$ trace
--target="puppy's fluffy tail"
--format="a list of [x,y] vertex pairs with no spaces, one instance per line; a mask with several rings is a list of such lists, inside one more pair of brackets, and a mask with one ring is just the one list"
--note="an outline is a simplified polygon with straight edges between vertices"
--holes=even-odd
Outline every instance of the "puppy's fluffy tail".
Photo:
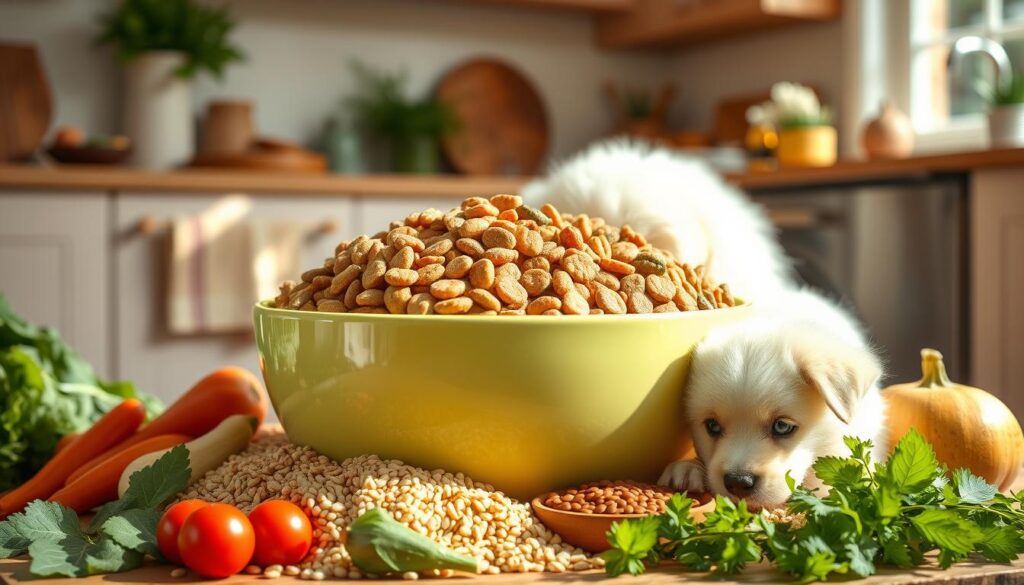
[[717,281],[728,283],[736,296],[748,299],[770,298],[795,286],[790,262],[776,238],[775,230],[763,209],[724,181],[701,162],[668,150],[622,139],[601,142],[555,168],[548,177],[529,183],[521,194],[532,204],[551,202],[562,211],[602,217],[615,225],[628,224],[658,247],[668,250],[684,262],[706,264],[709,274]]

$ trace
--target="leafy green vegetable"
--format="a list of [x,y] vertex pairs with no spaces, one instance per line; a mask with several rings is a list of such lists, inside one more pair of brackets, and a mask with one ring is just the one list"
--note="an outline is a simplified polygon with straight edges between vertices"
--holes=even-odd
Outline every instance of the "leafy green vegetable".
[[850,458],[822,457],[813,464],[817,477],[831,489],[824,496],[798,486],[789,478],[792,494],[787,506],[794,519],[786,522],[771,522],[767,515],[750,512],[742,501],[737,504],[719,496],[715,510],[699,525],[688,514],[693,501],[679,494],[672,497],[662,515],[618,523],[607,533],[611,549],[602,554],[608,575],[639,574],[658,562],[670,559],[691,570],[728,574],[741,571],[750,563],[766,560],[805,583],[823,580],[834,574],[852,573],[862,577],[874,574],[879,563],[909,568],[926,562],[925,554],[937,551],[939,565],[945,568],[974,554],[994,562],[1010,562],[1024,553],[1024,491],[1007,496],[966,469],[954,470],[950,483],[931,446],[913,429],[899,443],[885,463],[871,462],[871,442],[848,437],[844,440],[852,452]]
[[364,513],[349,525],[346,548],[356,566],[364,572],[381,575],[411,571],[425,571],[435,569],[451,569],[477,573],[479,569],[477,561],[451,552],[424,536],[396,521],[384,510],[375,508]]
[[138,395],[129,383],[110,383],[98,379],[90,365],[64,343],[56,331],[31,324],[16,316],[5,298],[0,293],[0,491],[11,489],[29,479],[52,455],[57,441],[65,434],[83,431],[125,398],[137,397],[146,402],[150,415],[158,412],[161,406],[153,399]]
[[156,528],[165,504],[187,486],[190,475],[187,447],[180,445],[131,476],[128,490],[121,499],[103,506],[88,527],[83,529],[75,512],[57,503],[38,500],[31,502],[23,512],[14,514],[0,524],[0,559],[27,553],[31,556],[30,572],[37,577],[76,577],[129,570],[138,567],[146,554],[159,558],[156,536]]

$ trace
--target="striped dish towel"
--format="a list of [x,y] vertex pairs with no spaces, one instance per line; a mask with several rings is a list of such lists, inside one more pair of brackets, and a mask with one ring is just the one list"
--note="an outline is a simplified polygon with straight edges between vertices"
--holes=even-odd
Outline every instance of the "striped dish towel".
[[251,313],[253,303],[262,298],[274,297],[279,282],[300,273],[304,228],[300,223],[290,220],[267,220],[250,218],[252,201],[242,196],[227,196],[199,214],[175,218],[171,227],[171,256],[169,265],[168,328],[171,333],[181,335],[242,332],[251,330]]

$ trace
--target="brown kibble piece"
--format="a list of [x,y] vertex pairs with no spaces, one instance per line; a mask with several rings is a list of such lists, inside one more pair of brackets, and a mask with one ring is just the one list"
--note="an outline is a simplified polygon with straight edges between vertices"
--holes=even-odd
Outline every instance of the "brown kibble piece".
[[473,307],[474,303],[470,298],[464,297],[458,297],[437,302],[433,307],[435,312],[439,314],[463,314],[468,312]]
[[456,240],[455,245],[457,249],[472,258],[479,258],[483,255],[485,250],[482,244],[478,241],[472,238],[464,238],[466,237]]
[[457,279],[462,278],[468,273],[474,262],[472,258],[466,255],[460,255],[449,262],[446,267],[444,273],[445,277]]
[[587,315],[590,311],[590,307],[585,298],[574,287],[562,297],[562,311],[568,315]]
[[672,281],[667,277],[651,274],[646,277],[646,292],[653,300],[660,304],[669,303],[675,295],[676,291],[676,287]]
[[624,314],[627,310],[626,304],[616,292],[600,284],[596,284],[595,296],[596,304],[605,312],[609,314]]
[[484,288],[473,288],[465,295],[469,298],[483,309],[497,311],[501,309],[501,303],[497,297]]
[[524,271],[519,281],[523,286],[531,297],[537,296],[543,293],[551,284],[551,274],[540,269],[531,269]]
[[469,279],[472,286],[476,288],[489,289],[494,285],[495,275],[495,266],[491,260],[485,258],[476,261],[471,267],[469,271]]
[[411,269],[395,268],[391,268],[384,274],[384,279],[389,285],[397,287],[407,287],[417,283],[419,276],[418,272]]
[[497,267],[508,263],[515,262],[518,257],[518,253],[515,249],[499,248],[490,248],[484,251],[483,257],[492,261]]
[[433,308],[436,302],[434,298],[428,293],[419,293],[413,295],[407,305],[406,313],[421,315],[434,313]]
[[491,197],[489,201],[493,205],[500,211],[513,210],[519,207],[523,204],[521,196],[509,194],[499,194]]
[[430,292],[436,299],[443,300],[451,299],[463,295],[466,290],[466,284],[464,281],[455,279],[443,279],[437,281],[430,286]]
[[377,289],[368,289],[370,290],[365,290],[356,296],[356,304],[360,306],[382,306],[384,303],[384,291]]
[[503,248],[514,249],[516,246],[516,239],[513,233],[500,227],[490,227],[482,233],[481,241],[486,248]]
[[394,286],[389,286],[384,293],[384,303],[389,312],[393,314],[402,314],[406,313],[408,304],[412,296],[411,289],[407,286],[398,287]]
[[528,300],[528,294],[525,288],[519,283],[517,279],[506,276],[497,277],[495,284],[495,291],[497,295],[501,300],[512,308],[521,308],[525,306]]
[[558,297],[552,296],[540,296],[529,303],[526,308],[527,315],[538,315],[543,314],[550,310],[560,310],[562,305],[561,301]]
[[594,279],[599,271],[599,267],[588,255],[577,253],[570,256],[563,257],[560,263],[561,267],[565,270],[574,281],[580,283],[585,283]]

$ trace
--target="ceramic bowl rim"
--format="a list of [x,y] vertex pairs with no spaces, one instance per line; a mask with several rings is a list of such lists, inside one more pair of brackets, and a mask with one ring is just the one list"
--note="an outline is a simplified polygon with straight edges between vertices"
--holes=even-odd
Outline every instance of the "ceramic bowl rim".
[[753,303],[737,299],[736,306],[706,310],[672,312],[662,313],[605,315],[565,315],[557,319],[542,315],[518,315],[512,316],[490,315],[473,315],[469,318],[465,315],[404,315],[400,314],[344,313],[283,309],[272,306],[273,298],[255,303],[254,314],[264,314],[277,317],[286,317],[305,320],[362,322],[384,324],[389,322],[393,324],[404,323],[469,323],[486,324],[490,323],[543,325],[574,324],[639,323],[683,321],[700,317],[749,311]]

